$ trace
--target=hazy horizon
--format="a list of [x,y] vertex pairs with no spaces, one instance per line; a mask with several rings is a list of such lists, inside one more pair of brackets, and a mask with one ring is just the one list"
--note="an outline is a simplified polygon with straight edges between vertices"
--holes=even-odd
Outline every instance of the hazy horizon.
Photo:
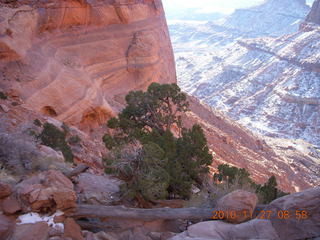
[[[267,0],[196,0],[198,1],[190,0],[175,0],[174,2],[171,0],[163,0],[164,7],[166,11],[169,15],[173,15],[173,13],[178,12],[190,9],[197,9],[197,13],[217,13],[226,15],[232,13],[235,9],[244,8],[248,8],[262,3]],[[307,4],[311,6],[314,0],[307,0]]]

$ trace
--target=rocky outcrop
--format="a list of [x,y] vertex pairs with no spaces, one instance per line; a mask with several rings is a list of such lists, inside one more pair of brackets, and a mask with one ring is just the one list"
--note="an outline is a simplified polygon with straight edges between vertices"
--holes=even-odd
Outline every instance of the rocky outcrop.
[[99,204],[108,205],[115,201],[119,200],[119,196],[121,181],[117,179],[110,176],[100,176],[88,173],[81,173],[78,178],[75,188],[78,193],[79,199],[82,203],[93,204]]
[[169,240],[210,240],[214,239],[218,240],[239,239],[261,239],[276,240],[280,240],[276,232],[269,221],[265,220],[255,219],[254,220],[244,223],[236,225],[228,223],[220,222],[221,221],[202,222],[195,225],[190,226],[187,231],[172,238]]
[[[320,203],[320,187],[308,189],[308,190],[283,197],[274,201],[268,206],[264,210],[266,213],[268,210],[271,214],[268,218],[271,222],[273,227],[277,232],[281,239],[303,239],[315,237],[320,237],[320,211],[319,207]],[[256,218],[263,218],[263,212]]]
[[316,23],[316,24],[320,24],[320,1],[318,0],[316,0],[313,4],[311,11],[307,17],[306,21]]
[[14,219],[12,219],[2,214],[0,214],[0,240],[4,240],[9,236],[14,224]]
[[242,223],[246,221],[251,219],[252,214],[256,207],[258,200],[256,194],[252,193],[242,190],[237,190],[226,195],[217,201],[216,210],[222,212],[221,216],[220,216],[215,219],[220,219],[224,218],[227,221],[231,223]]
[[204,240],[217,239],[221,240],[234,239],[268,239],[279,240],[294,239],[292,240],[315,238],[320,236],[320,222],[319,201],[320,188],[316,187],[305,191],[280,198],[274,201],[261,212],[257,218],[245,223],[239,224],[231,224],[219,221],[202,222],[191,226],[183,233],[170,239],[172,240]]
[[0,88],[8,89],[12,88],[19,91],[26,105],[30,108],[69,123],[80,125],[85,130],[101,125],[108,118],[117,112],[123,103],[123,96],[130,90],[146,88],[151,82],[175,82],[175,71],[173,55],[161,0],[107,1],[78,1],[74,0],[62,1],[29,1],[2,3],[0,9],[0,47],[1,51],[0,64]]
[[39,222],[35,223],[27,224],[16,225],[12,237],[9,239],[16,240],[47,240],[49,235],[48,234],[49,227],[48,226],[46,222]]
[[70,218],[67,218],[64,222],[64,235],[62,235],[66,238],[69,238],[79,240],[84,240],[83,235],[82,237],[81,227],[76,223],[74,219]]
[[12,195],[3,200],[2,205],[3,212],[6,214],[13,214],[21,210],[21,206],[19,202],[15,196],[13,195]]
[[60,172],[52,170],[44,172],[42,172],[30,178],[23,181],[17,185],[17,193],[22,203],[25,212],[31,211],[38,212],[47,212],[50,210],[64,210],[76,207],[76,195],[73,189],[73,183]]
[[12,193],[12,190],[11,185],[8,184],[3,182],[0,182],[0,199],[7,197]]

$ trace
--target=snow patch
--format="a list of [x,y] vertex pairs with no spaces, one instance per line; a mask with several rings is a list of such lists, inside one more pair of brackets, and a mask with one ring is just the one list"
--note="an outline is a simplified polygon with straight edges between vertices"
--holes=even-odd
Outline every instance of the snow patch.
[[23,215],[19,216],[17,225],[32,223],[33,224],[39,222],[46,222],[48,225],[49,226],[55,229],[63,231],[64,229],[64,225],[61,223],[56,223],[52,220],[54,220],[54,217],[63,215],[64,213],[60,211],[57,211],[57,212],[50,216],[48,215],[42,215],[42,216],[37,213],[33,213],[33,212]]

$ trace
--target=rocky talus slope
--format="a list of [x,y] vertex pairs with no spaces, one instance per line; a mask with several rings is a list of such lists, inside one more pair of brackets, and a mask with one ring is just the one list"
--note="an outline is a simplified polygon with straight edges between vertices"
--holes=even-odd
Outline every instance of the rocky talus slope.
[[0,87],[7,89],[12,88],[19,91],[27,106],[32,109],[54,117],[60,120],[75,124],[80,124],[84,130],[99,125],[118,110],[124,95],[129,91],[135,89],[143,89],[152,82],[157,81],[164,83],[169,82],[175,82],[176,77],[172,50],[161,0],[111,1],[107,0],[101,1],[96,0],[86,1],[70,0],[66,1],[7,1],[1,3],[0,14]]

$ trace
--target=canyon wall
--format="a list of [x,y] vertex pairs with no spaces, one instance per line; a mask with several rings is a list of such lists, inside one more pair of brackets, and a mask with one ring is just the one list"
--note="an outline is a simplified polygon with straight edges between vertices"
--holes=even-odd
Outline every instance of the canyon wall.
[[[169,83],[176,82],[176,74],[173,54],[161,0],[94,0],[36,1],[20,0],[0,4],[0,92],[4,91],[11,101],[0,99],[0,122],[10,134],[33,124],[34,119],[39,119],[43,122],[47,121],[49,116],[73,125],[92,134],[82,134],[86,142],[84,151],[75,155],[77,159],[90,165],[99,165],[104,151],[100,136],[107,130],[102,126],[109,117],[115,115],[124,105],[124,96],[131,90],[144,89],[152,82]],[[219,163],[227,163],[248,169],[256,182],[263,183],[273,174],[277,177],[280,188],[286,191],[297,191],[319,184],[318,169],[308,151],[301,153],[289,142],[281,141],[281,148],[268,146],[265,141],[196,100],[190,96],[191,110],[183,119],[187,128],[196,123],[204,128],[210,149],[214,157],[213,173]],[[188,74],[192,67],[190,62],[185,72],[185,78],[189,81]],[[206,86],[202,89],[210,91],[210,86]],[[193,77],[198,78],[198,69]],[[197,61],[203,61],[201,56]]]
[[313,4],[311,11],[307,17],[306,21],[311,22],[318,24],[320,24],[320,0],[316,0]]
[[68,123],[75,124],[86,130],[105,122],[107,118],[115,114],[123,106],[124,97],[130,90],[144,89],[152,82],[168,83],[176,81],[174,58],[161,0],[105,0],[27,1],[10,1],[6,4],[2,3],[0,9],[0,88],[5,90],[14,89],[21,95],[26,107],[51,116]]

